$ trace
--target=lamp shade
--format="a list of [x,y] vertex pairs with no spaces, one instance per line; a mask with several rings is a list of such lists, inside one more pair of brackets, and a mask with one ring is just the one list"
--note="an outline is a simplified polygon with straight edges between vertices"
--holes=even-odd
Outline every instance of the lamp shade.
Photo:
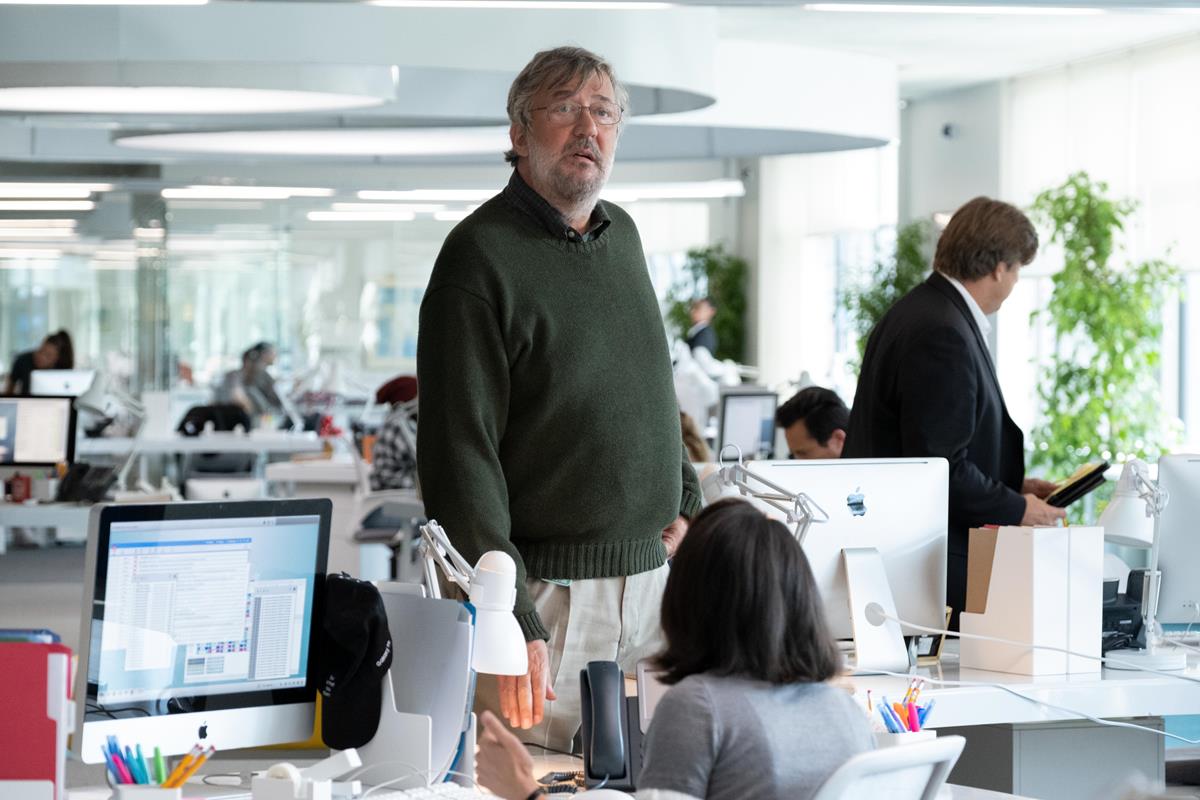
[[516,565],[511,556],[501,551],[489,551],[482,556],[475,566],[468,593],[469,598],[476,611],[474,645],[472,667],[476,672],[505,675],[524,675],[528,670],[528,660],[525,639],[513,613],[516,596]]
[[1104,528],[1105,539],[1113,543],[1137,547],[1149,547],[1153,544],[1154,520],[1147,510],[1147,501],[1138,491],[1138,477],[1148,481],[1148,466],[1140,460],[1131,460],[1124,467],[1112,499],[1099,519],[1099,525]]

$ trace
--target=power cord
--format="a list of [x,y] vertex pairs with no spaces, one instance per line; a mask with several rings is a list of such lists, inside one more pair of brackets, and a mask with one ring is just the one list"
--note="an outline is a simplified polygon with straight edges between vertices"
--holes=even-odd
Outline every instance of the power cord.
[[[988,636],[931,628],[906,621],[886,613],[878,603],[869,603],[865,610],[867,619],[872,625],[879,626],[890,620],[918,631],[964,639],[990,641],[1023,648],[1047,650],[1105,663],[1128,665],[1136,670],[1200,684],[1200,678],[1190,675],[1148,668],[1120,659],[1081,653],[1048,645],[1042,645]],[[986,687],[998,689],[1039,706],[1070,714],[1103,726],[1140,730],[1188,744],[1200,744],[1200,739],[1192,739],[1132,723],[1101,719],[1069,707],[1056,705],[1026,694],[1004,684],[973,681],[957,681],[921,676],[924,681],[937,685]],[[912,674],[875,669],[871,672],[910,680]]]

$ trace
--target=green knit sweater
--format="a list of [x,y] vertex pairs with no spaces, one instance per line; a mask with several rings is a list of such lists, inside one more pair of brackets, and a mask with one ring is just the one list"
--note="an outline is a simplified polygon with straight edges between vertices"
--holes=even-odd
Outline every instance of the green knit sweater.
[[421,307],[417,362],[421,401],[418,447],[419,478],[428,517],[438,520],[462,555],[473,564],[485,550],[502,549],[513,555],[519,569],[515,613],[527,639],[549,638],[525,587],[525,578],[580,579],[630,575],[657,568],[666,560],[660,531],[679,515],[690,516],[700,509],[699,483],[684,454],[665,332],[636,229],[626,212],[606,203],[612,222],[594,241],[572,242],[553,235],[501,193],[484,204],[450,233],[439,255]]

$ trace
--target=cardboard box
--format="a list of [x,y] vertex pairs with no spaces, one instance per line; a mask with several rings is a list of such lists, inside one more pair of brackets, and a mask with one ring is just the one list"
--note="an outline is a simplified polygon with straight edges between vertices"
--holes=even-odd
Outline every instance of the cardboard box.
[[[1003,527],[970,530],[966,607],[960,618],[961,633],[1066,649],[1099,658],[1100,654],[1103,560],[1103,529],[1098,527]],[[1101,664],[1097,660],[1018,645],[963,638],[960,647],[961,667],[1028,675],[1046,675],[1100,672]]]

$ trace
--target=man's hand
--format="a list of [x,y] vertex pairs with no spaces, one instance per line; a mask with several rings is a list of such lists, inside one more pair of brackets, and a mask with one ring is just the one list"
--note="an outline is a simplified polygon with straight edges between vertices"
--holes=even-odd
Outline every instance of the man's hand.
[[544,701],[557,699],[549,680],[549,654],[545,640],[537,639],[527,642],[528,672],[520,676],[497,676],[502,714],[511,726],[528,729],[541,722],[544,715]]
[[484,711],[479,718],[480,727],[475,764],[478,783],[484,786],[496,795],[507,800],[525,800],[539,787],[532,774],[534,761],[522,743],[490,712]]
[[668,558],[673,557],[688,530],[688,522],[685,517],[679,516],[669,525],[662,532],[662,539],[666,548]]
[[1031,494],[1043,500],[1051,494],[1059,486],[1055,483],[1037,478],[1028,478],[1023,481],[1021,493],[1026,495]]
[[1034,494],[1024,494],[1026,502],[1026,507],[1024,515],[1021,521],[1021,525],[1030,526],[1052,526],[1066,517],[1065,509],[1055,507],[1048,504]]

